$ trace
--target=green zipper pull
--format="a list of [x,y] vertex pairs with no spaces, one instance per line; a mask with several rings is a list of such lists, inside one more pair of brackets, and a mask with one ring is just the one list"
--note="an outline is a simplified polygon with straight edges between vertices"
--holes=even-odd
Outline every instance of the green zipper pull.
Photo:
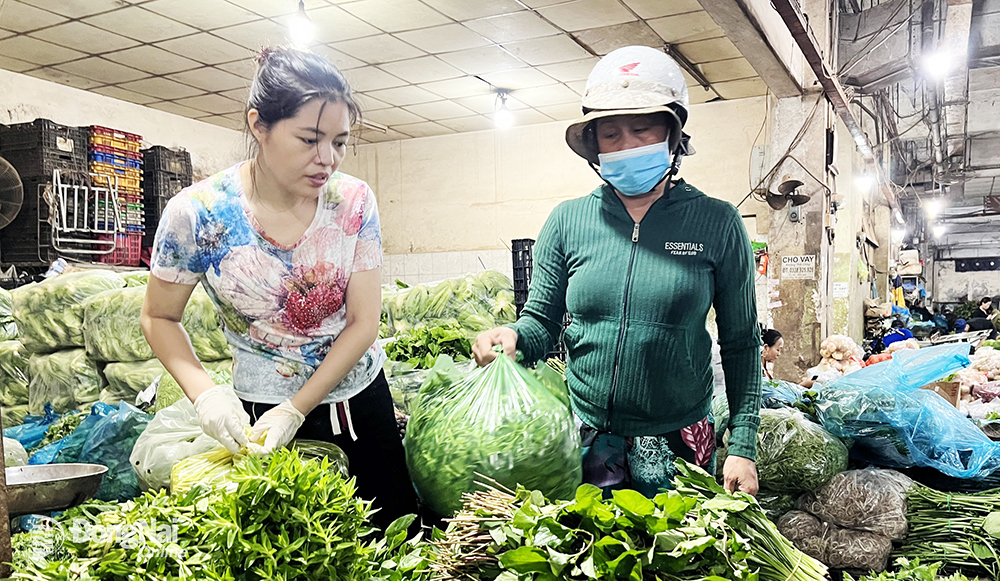
[[640,224],[635,222],[632,237],[632,242],[634,243],[638,243]]

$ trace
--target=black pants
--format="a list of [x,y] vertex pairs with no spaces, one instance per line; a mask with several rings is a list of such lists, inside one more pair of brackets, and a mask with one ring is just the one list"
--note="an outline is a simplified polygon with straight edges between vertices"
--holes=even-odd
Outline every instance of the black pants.
[[[341,425],[341,435],[335,435],[331,420],[331,404],[318,405],[307,417],[295,437],[330,442],[341,448],[348,457],[350,474],[355,477],[359,497],[373,502],[373,509],[378,509],[371,521],[383,530],[396,519],[407,514],[416,514],[418,510],[415,492],[408,473],[403,446],[395,418],[392,400],[384,373],[380,375],[363,391],[349,400],[353,426],[358,440],[353,440],[346,425]],[[244,407],[254,423],[263,414],[276,405],[244,402]]]

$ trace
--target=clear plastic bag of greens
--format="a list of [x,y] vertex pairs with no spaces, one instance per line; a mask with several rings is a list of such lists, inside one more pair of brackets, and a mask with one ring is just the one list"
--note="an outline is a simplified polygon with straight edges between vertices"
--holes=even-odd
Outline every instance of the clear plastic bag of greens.
[[894,540],[903,539],[907,530],[907,515],[906,492],[914,483],[909,477],[893,470],[868,468],[861,470],[849,470],[836,475],[827,484],[813,492],[804,493],[797,501],[796,508],[809,512],[822,520],[842,527],[876,533]]
[[[164,373],[160,376],[160,380],[157,386],[155,401],[151,410],[154,414],[172,405],[178,401],[186,398],[183,391],[172,376],[164,370]],[[202,361],[202,365],[216,385],[232,385],[232,360],[220,360],[210,362]]]
[[90,405],[99,401],[101,390],[105,384],[94,362],[88,359],[84,349],[71,349],[44,355],[32,355],[29,359],[30,380],[29,387],[29,411],[34,414],[40,414],[45,403],[51,403],[56,413],[64,413],[73,409],[89,409]]
[[84,346],[83,321],[84,316],[82,304],[86,299],[104,291],[124,287],[125,281],[121,276],[111,271],[87,270],[57,276],[36,284],[26,285],[13,290],[13,310],[21,341],[30,352],[45,353],[60,349]]
[[514,322],[516,316],[512,282],[504,275],[495,271],[485,271],[428,284],[420,284],[400,289],[393,293],[383,293],[383,310],[386,315],[390,334],[405,332],[420,324],[429,325],[440,325],[457,324],[471,334],[482,332],[503,324]]
[[[156,412],[152,420],[136,441],[130,456],[130,463],[143,490],[154,490],[170,487],[171,471],[175,465],[186,458],[212,451],[219,447],[218,441],[202,432],[194,406],[188,398],[182,396],[178,401]],[[250,419],[243,409],[235,392],[229,390],[227,394],[236,406],[242,423],[249,425]]]
[[349,469],[349,462],[348,458],[341,448],[332,443],[315,440],[303,439],[294,439],[289,447],[296,450],[301,454],[303,459],[315,459],[320,460],[325,459],[329,460],[333,469],[345,478],[349,478],[350,474]]
[[29,458],[25,449],[18,440],[11,438],[3,437],[4,456],[5,466],[9,468],[12,467],[26,466],[29,462]]
[[892,541],[885,536],[865,531],[857,531],[822,522],[812,515],[802,511],[791,511],[778,520],[778,530],[799,549],[834,569],[848,569],[880,572],[885,570],[892,547]]
[[757,458],[756,463],[761,487],[776,492],[792,492],[813,490],[827,483],[835,475],[847,469],[848,451],[843,443],[820,426],[811,422],[799,411],[787,408],[772,410],[761,410],[761,421],[757,437]]
[[757,501],[769,519],[775,522],[782,516],[795,508],[798,493],[778,492],[773,492],[761,489],[755,497]]
[[90,411],[83,420],[70,435],[53,444],[51,450],[42,449],[32,457],[32,463],[75,463],[80,461],[80,455],[92,429],[105,417],[115,412],[117,407],[99,402],[92,406]]
[[13,317],[13,296],[8,290],[0,288],[0,320],[6,320]]
[[101,393],[101,401],[115,406],[121,401],[134,402],[138,394],[151,385],[167,371],[157,359],[152,359],[148,361],[107,363],[103,371],[109,385]]
[[[84,319],[84,334],[88,355],[97,361],[132,362],[154,359],[154,355],[144,336],[139,324],[139,318],[146,290],[145,286],[139,286],[102,292],[89,298],[83,303]],[[199,285],[192,293],[182,317],[182,324],[189,336],[199,359],[210,361],[231,357],[227,342],[218,321],[217,311],[206,291]]]
[[532,373],[505,356],[499,356],[493,363],[464,375],[456,374],[450,358],[440,357],[431,376],[422,388],[407,428],[405,447],[410,474],[420,497],[431,509],[442,515],[451,515],[462,506],[461,494],[473,490],[477,472],[511,488],[521,485],[555,499],[571,498],[581,481],[580,438],[570,408]]
[[28,408],[27,403],[23,405],[9,406],[0,406],[0,415],[2,415],[2,420],[4,428],[20,426],[23,423],[24,419],[28,414]]
[[138,287],[147,285],[150,274],[149,271],[144,270],[142,271],[134,271],[121,274],[126,283],[126,287]]
[[899,466],[921,466],[933,468],[949,476],[962,479],[982,479],[1000,469],[1000,443],[992,441],[960,412],[937,394],[920,388],[970,365],[968,343],[897,352],[890,361],[868,367],[823,386],[816,406],[820,421],[835,436],[856,439],[855,448],[868,452],[868,459],[880,465]]
[[0,405],[9,406],[26,405],[29,400],[28,377],[29,371],[28,358],[29,354],[19,341],[2,341],[0,345]]
[[122,402],[114,412],[96,422],[89,434],[80,452],[79,462],[100,464],[109,467],[101,486],[96,495],[96,499],[108,501],[126,501],[138,496],[139,492],[137,476],[131,467],[129,459],[137,440],[154,416],[142,412],[126,402]]
[[16,323],[13,319],[1,321],[0,324],[0,341],[6,341],[18,339],[18,331]]

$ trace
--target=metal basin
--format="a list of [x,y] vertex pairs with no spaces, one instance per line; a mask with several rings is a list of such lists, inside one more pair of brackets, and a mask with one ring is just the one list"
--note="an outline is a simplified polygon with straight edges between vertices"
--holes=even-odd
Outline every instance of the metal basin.
[[108,471],[108,467],[92,464],[79,464],[69,463],[5,468],[9,512],[12,517],[22,515],[64,510],[76,506],[93,497],[100,488],[104,474]]

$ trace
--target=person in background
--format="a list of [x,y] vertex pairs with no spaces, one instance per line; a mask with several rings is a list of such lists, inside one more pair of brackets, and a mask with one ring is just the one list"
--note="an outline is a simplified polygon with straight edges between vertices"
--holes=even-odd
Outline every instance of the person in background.
[[985,338],[988,340],[996,340],[998,333],[993,321],[989,318],[980,317],[976,317],[969,320],[967,325],[968,331],[972,332],[977,331],[990,331],[990,334]]
[[767,368],[773,364],[781,354],[784,343],[783,337],[780,332],[774,329],[766,329],[762,335],[763,346],[761,359],[762,363],[763,377],[766,379],[773,379],[773,373]]
[[966,320],[960,318],[956,320],[954,329],[956,334],[964,333],[969,331],[969,327]]
[[[417,511],[415,492],[409,478],[387,381],[381,368],[387,356],[376,342],[381,311],[379,271],[382,259],[379,217],[374,193],[365,182],[338,172],[347,150],[347,141],[361,111],[341,71],[321,56],[292,49],[268,47],[260,54],[244,117],[255,155],[179,193],[166,205],[155,236],[150,277],[141,316],[142,330],[155,354],[194,404],[202,430],[234,453],[245,447],[262,455],[289,444],[295,437],[333,442],[345,452],[361,498],[373,501],[375,525],[384,528],[397,518]],[[190,294],[200,282],[216,306],[234,357],[233,386],[216,386],[199,362],[181,322]],[[238,412],[245,411],[254,425],[249,436]]]
[[992,299],[989,297],[983,297],[979,302],[978,308],[970,318],[971,319],[978,319],[982,318],[991,320],[996,317],[995,311],[992,307]]
[[568,352],[567,377],[573,410],[580,421],[585,481],[603,488],[606,494],[618,488],[631,488],[651,497],[670,485],[678,456],[714,473],[715,437],[710,415],[713,391],[712,338],[705,326],[710,307],[716,310],[727,397],[731,411],[729,453],[723,469],[726,488],[756,494],[758,485],[755,457],[761,398],[760,342],[754,286],[755,260],[740,213],[728,202],[709,197],[683,180],[675,179],[682,157],[689,152],[682,129],[688,117],[689,101],[684,73],[668,55],[651,47],[633,46],[614,50],[599,61],[587,80],[583,100],[584,116],[566,128],[566,142],[606,182],[587,196],[560,204],[549,216],[534,247],[534,269],[527,302],[517,323],[481,334],[473,349],[480,366],[496,358],[495,346],[512,358],[520,350],[528,364],[544,356],[558,338],[566,312],[573,316],[564,338]]
[[913,333],[903,325],[902,321],[897,319],[892,322],[890,331],[885,334],[882,340],[883,345],[886,349],[893,343],[915,338],[914,337]]

